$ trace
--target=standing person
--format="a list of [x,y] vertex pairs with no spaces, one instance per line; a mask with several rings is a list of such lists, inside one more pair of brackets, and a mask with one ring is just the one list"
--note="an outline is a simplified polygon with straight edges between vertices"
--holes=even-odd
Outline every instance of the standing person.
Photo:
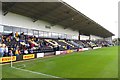
[[20,37],[20,41],[21,39],[24,43],[25,41],[25,37],[24,33],[25,32],[21,33]]
[[15,51],[15,55],[17,56],[21,54],[20,49],[19,51],[19,47],[18,45]]
[[10,38],[11,42],[12,41],[14,37],[14,33],[13,32],[9,34]]
[[27,47],[24,47],[24,54],[28,54],[28,50]]
[[6,43],[5,42],[4,36],[0,37],[2,38],[2,43]]
[[10,55],[8,53],[8,48],[5,44],[4,52],[6,56]]
[[68,51],[69,49],[70,51],[70,46],[68,45],[66,45]]
[[2,45],[0,42],[0,57],[2,57],[3,52]]
[[3,57],[5,53],[4,54],[5,50],[5,46],[2,44],[0,44],[0,57]]

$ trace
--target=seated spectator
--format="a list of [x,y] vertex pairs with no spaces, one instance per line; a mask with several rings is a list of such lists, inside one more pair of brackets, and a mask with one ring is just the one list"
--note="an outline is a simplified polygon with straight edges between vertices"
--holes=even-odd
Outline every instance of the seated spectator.
[[8,35],[11,36],[11,40],[13,40],[14,36],[14,35],[13,31],[11,34]]
[[29,50],[30,46],[28,42],[27,41],[26,44],[26,48],[28,48]]
[[21,33],[20,37],[20,41],[21,39],[24,43],[25,42],[25,38],[24,33],[25,32]]
[[15,40],[18,42],[20,39],[20,37],[17,31],[15,34]]
[[10,42],[11,40],[11,36],[8,36],[6,39],[7,42]]
[[11,50],[9,50],[9,54],[8,52],[9,56],[13,56],[13,51]]
[[70,50],[70,46],[68,45],[66,45],[67,49]]
[[31,53],[33,53],[33,48],[32,48],[28,51]]
[[2,35],[2,43],[3,43],[7,42],[4,40],[6,40],[4,35],[3,37]]
[[15,34],[15,37],[19,37],[19,35],[17,31]]
[[26,47],[24,50],[25,55],[26,54],[28,54],[28,49]]
[[34,43],[34,39],[30,39],[32,40],[29,40],[30,48],[36,49],[35,46],[39,46],[35,41]]
[[15,51],[15,55],[17,56],[21,54],[20,49],[19,51],[19,47],[18,45]]
[[20,40],[20,44],[24,46],[25,44],[26,46],[25,42],[21,41]]
[[19,37],[15,37],[15,39],[18,43],[19,40]]

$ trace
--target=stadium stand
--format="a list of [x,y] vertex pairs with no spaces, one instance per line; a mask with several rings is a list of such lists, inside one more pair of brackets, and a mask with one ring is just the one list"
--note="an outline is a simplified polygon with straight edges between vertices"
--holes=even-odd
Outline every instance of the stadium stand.
[[101,43],[103,45],[101,45],[103,47],[105,46],[106,48],[109,44],[110,45],[107,41],[96,41],[84,40],[78,41],[80,40],[64,40],[60,39],[62,40],[58,39],[46,39],[38,38],[34,36],[32,36],[24,35],[24,32],[20,34],[19,35],[17,31],[14,35],[14,33],[6,34],[3,36],[2,37],[2,43],[0,45],[0,52],[2,57],[5,56],[10,56],[12,55],[17,56],[23,54],[39,53],[44,52],[42,53],[49,52],[61,51],[66,50],[73,50],[78,49],[89,48],[93,49],[95,47],[101,46],[100,45]]
[[[83,14],[72,7],[66,3],[58,0],[58,2],[44,2],[46,3],[40,2],[34,3],[26,2],[22,2],[24,3],[18,2],[3,2],[2,8],[3,12],[3,16],[2,14],[3,19],[2,23],[0,25],[0,42],[1,40],[0,47],[0,56],[4,58],[0,60],[6,60],[2,62],[10,62],[10,57],[5,58],[7,57],[5,56],[12,56],[16,57],[14,61],[21,60],[36,58],[42,57],[50,55],[57,55],[70,53],[74,51],[82,51],[92,49],[96,49],[101,47],[105,47],[112,46],[110,45],[112,44],[105,40],[94,40],[94,41],[90,39],[90,35],[93,35],[101,37],[104,39],[110,37],[110,41],[111,40],[111,36],[115,35],[114,34],[105,29],[100,25]],[[80,36],[80,35],[84,35],[89,36],[89,40],[82,40]],[[30,8],[32,7],[33,9]]]

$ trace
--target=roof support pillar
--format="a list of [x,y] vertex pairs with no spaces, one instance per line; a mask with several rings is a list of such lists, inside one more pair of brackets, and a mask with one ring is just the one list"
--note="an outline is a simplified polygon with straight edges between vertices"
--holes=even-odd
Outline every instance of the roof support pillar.
[[3,14],[4,16],[7,15],[7,14],[12,7],[17,3],[15,2],[12,3],[7,5],[5,8],[3,6],[4,10],[3,8]]
[[81,32],[79,30],[78,40],[80,40],[80,38]]
[[33,19],[33,22],[35,22],[39,19]]
[[91,35],[89,35],[89,40],[91,40]]
[[4,16],[7,15],[8,11],[3,11],[3,14]]

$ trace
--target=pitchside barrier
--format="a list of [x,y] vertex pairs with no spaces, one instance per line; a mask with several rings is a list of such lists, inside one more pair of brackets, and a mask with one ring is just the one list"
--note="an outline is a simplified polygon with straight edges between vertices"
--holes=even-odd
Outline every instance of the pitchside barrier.
[[95,47],[92,49],[98,49],[102,47],[100,47]]
[[10,57],[12,56],[5,57],[1,57],[0,59],[0,63],[7,63],[11,62],[11,59],[14,63],[16,61],[27,60],[37,58],[42,58],[46,56],[55,55],[68,54],[73,53],[71,52],[76,52],[85,51],[82,49],[72,49],[74,50],[69,50],[59,51],[51,52],[37,53],[30,54],[22,55],[14,56]]

